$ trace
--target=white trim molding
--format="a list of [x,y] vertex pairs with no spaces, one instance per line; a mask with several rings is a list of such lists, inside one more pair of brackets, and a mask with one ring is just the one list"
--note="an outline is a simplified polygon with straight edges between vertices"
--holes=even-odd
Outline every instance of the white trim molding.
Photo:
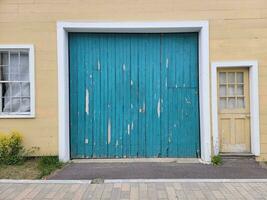
[[69,75],[68,54],[68,32],[102,32],[125,33],[140,33],[185,32],[199,32],[199,96],[200,118],[200,132],[201,154],[201,159],[206,162],[210,162],[211,156],[211,138],[210,103],[210,93],[209,89],[210,85],[209,58],[209,26],[208,21],[174,21],[170,22],[57,22],[57,41],[58,63],[58,98],[59,120],[59,144],[58,148],[60,160],[67,161],[70,159],[69,128],[69,81],[68,73]]
[[0,45],[0,50],[25,50],[29,51],[29,72],[30,90],[30,112],[25,114],[17,113],[19,114],[7,114],[1,115],[0,113],[0,119],[3,118],[34,118],[35,116],[35,71],[34,50],[34,46],[30,44],[7,44],[3,45]]
[[219,154],[219,138],[218,119],[217,86],[217,68],[228,68],[247,67],[249,70],[249,80],[250,102],[251,126],[251,153],[256,156],[260,156],[260,139],[259,116],[259,105],[258,82],[258,61],[228,61],[224,62],[212,62],[212,81],[211,85],[212,89],[212,119],[213,131],[213,142],[214,154],[217,155]]

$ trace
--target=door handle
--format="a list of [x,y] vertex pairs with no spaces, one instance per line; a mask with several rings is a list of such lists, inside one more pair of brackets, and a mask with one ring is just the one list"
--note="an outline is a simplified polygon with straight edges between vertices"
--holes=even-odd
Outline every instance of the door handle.
[[248,114],[244,116],[247,118],[250,118],[250,115]]

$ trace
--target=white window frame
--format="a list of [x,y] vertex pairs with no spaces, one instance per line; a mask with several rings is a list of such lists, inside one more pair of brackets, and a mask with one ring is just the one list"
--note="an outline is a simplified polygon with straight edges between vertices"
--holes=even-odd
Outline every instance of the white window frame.
[[211,157],[211,130],[210,107],[210,86],[209,47],[209,25],[208,21],[175,21],[169,22],[164,22],[57,22],[57,38],[58,72],[58,117],[59,123],[58,138],[59,146],[58,144],[59,159],[63,161],[68,161],[70,157],[69,119],[69,83],[68,44],[68,32],[104,32],[127,33],[145,33],[178,32],[199,32],[199,97],[200,119],[200,132],[201,154],[201,159],[205,162],[210,163]]
[[251,60],[249,61],[220,61],[212,63],[211,85],[212,89],[212,113],[213,135],[213,144],[214,154],[217,155],[219,154],[220,145],[219,139],[218,116],[218,107],[217,84],[217,74],[218,68],[249,68],[249,84],[250,106],[250,123],[251,131],[250,129],[251,139],[251,153],[256,156],[260,156],[260,135],[259,112],[259,106],[258,71],[258,62],[255,60]]
[[23,44],[1,45],[0,43],[0,51],[17,50],[25,50],[29,51],[29,73],[30,91],[30,112],[26,114],[16,114],[12,113],[10,114],[2,114],[2,112],[0,112],[0,119],[3,118],[34,118],[35,116],[35,83],[34,60],[34,47],[33,45]]

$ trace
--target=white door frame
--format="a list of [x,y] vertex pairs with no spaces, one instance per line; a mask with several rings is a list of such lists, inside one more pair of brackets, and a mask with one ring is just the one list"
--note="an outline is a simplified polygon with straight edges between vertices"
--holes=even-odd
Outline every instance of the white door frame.
[[58,123],[59,128],[58,135],[59,146],[58,144],[59,159],[63,161],[68,161],[70,158],[69,124],[69,76],[68,53],[68,32],[98,32],[143,33],[179,32],[199,32],[199,96],[200,118],[200,131],[201,153],[201,158],[203,161],[210,162],[211,156],[211,132],[210,109],[210,94],[209,87],[210,82],[209,78],[210,74],[209,65],[209,26],[207,21],[177,21],[173,22],[57,22],[57,42],[58,64]]
[[219,154],[219,140],[218,117],[218,109],[217,86],[217,72],[218,68],[234,68],[243,67],[241,68],[247,67],[249,70],[249,84],[250,106],[250,111],[251,119],[250,117],[251,129],[250,133],[251,135],[251,153],[256,156],[260,156],[260,139],[259,116],[259,105],[258,82],[258,61],[227,61],[223,62],[212,62],[212,81],[211,85],[212,89],[212,117],[213,131],[212,129],[213,135],[213,142],[214,154],[217,155]]

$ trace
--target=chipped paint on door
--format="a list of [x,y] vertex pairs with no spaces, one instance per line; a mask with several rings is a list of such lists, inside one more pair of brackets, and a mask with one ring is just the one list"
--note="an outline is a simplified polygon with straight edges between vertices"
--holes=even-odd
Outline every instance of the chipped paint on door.
[[199,113],[198,90],[198,33],[137,34],[88,33],[69,33],[70,63],[70,124],[71,158],[112,158],[135,157],[194,157],[199,156]]

